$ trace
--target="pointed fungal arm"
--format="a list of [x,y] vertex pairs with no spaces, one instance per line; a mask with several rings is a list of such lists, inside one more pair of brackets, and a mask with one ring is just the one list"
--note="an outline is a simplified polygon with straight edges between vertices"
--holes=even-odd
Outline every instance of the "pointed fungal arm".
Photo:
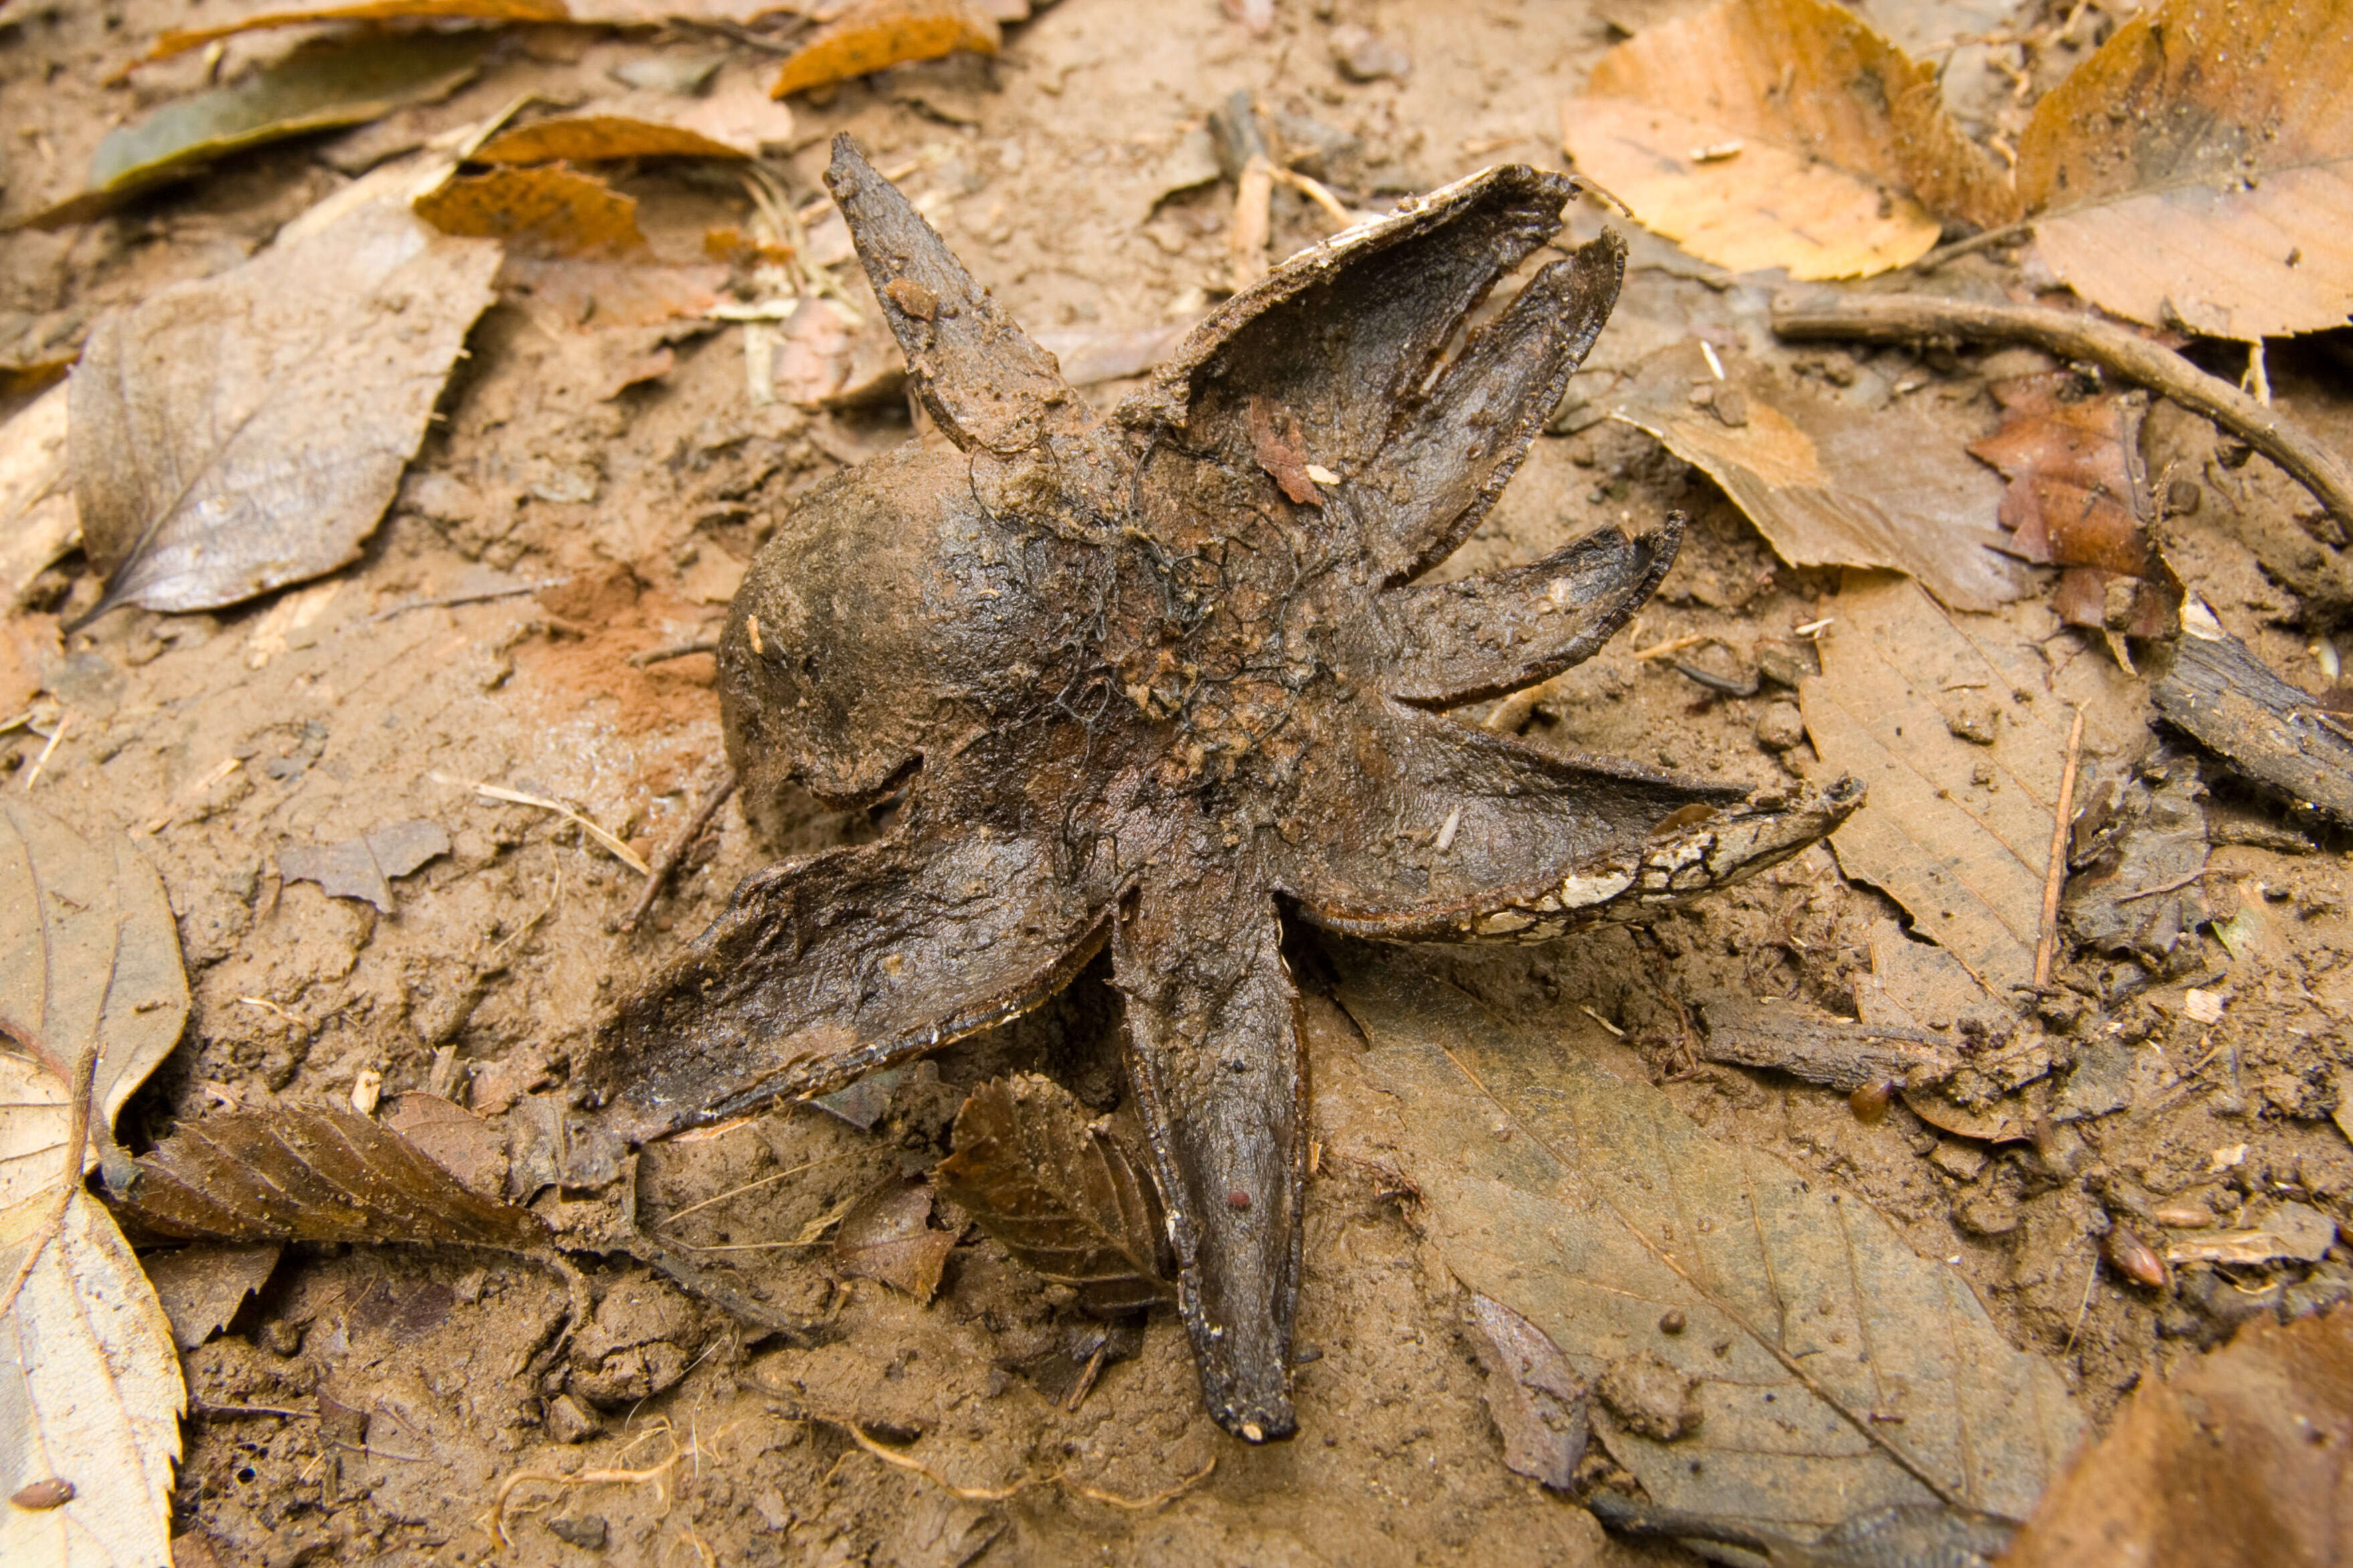
[[1172,869],[1164,882],[1147,885],[1114,926],[1112,940],[1115,984],[1125,997],[1131,1079],[1150,1141],[1179,1270],[1179,1311],[1195,1348],[1208,1408],[1226,1431],[1252,1443],[1288,1437],[1297,1427],[1290,1395],[1290,1353],[1301,1257],[1301,1215],[1305,1173],[1304,1084],[1295,991],[1281,952],[1281,927],[1274,905],[1250,877],[1204,855],[1198,876]]
[[1681,541],[1684,519],[1673,513],[1661,524],[1631,534],[1613,526],[1588,534],[1552,556],[1529,565],[1452,581],[1395,588],[1377,596],[1372,639],[1359,657],[1358,679],[1410,703],[1446,706],[1493,697],[1546,679],[1591,657],[1646,601],[1672,565]]
[[833,850],[766,869],[744,880],[723,914],[650,986],[600,1022],[581,1078],[600,1100],[590,1119],[635,1142],[782,1100],[805,1098],[1018,1016],[1058,991],[1101,948],[1101,920],[1058,876],[1043,847],[966,829],[926,835],[912,822],[908,837]]
[[838,135],[825,182],[843,213],[886,320],[902,348],[915,389],[931,415],[959,447],[1010,457],[1032,450],[1044,434],[1055,409],[1076,403],[1051,354],[1039,347],[970,275],[934,229],[892,184],[873,169],[847,134]]

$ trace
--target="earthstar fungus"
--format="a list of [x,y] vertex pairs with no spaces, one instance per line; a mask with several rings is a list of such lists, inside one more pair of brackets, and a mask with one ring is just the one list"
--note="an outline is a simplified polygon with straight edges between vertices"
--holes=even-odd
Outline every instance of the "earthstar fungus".
[[952,444],[911,442],[812,491],[757,556],[735,600],[719,653],[724,731],[751,816],[775,816],[797,785],[844,809],[904,797],[885,837],[776,865],[744,880],[716,923],[601,1026],[583,1075],[591,1118],[635,1141],[816,1092],[1001,1022],[1046,1000],[1107,943],[1125,1007],[1127,1074],[1149,1137],[1208,1407],[1228,1431],[1256,1442],[1294,1431],[1289,1373],[1307,1147],[1297,997],[1281,951],[1282,910],[1331,930],[1396,942],[1543,941],[1586,921],[1635,915],[1749,874],[1812,844],[1860,801],[1852,784],[1767,801],[1613,760],[1552,754],[1436,711],[1540,680],[1591,655],[1651,593],[1676,552],[1682,521],[1591,533],[1539,563],[1444,584],[1417,582],[1459,545],[1497,497],[1606,321],[1622,278],[1623,243],[1609,234],[1542,267],[1493,321],[1460,336],[1490,287],[1556,234],[1574,181],[1518,165],[1487,170],[1302,252],[1209,316],[1111,421],[1096,416],[903,197],[841,138],[828,175],[925,408]]

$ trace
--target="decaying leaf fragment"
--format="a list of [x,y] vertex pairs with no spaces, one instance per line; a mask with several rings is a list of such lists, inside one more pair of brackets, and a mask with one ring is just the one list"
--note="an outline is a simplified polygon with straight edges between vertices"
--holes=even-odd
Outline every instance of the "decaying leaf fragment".
[[994,56],[1002,45],[998,24],[985,9],[968,0],[853,0],[807,38],[784,64],[770,90],[779,100],[793,92],[828,86],[899,64],[941,58],[959,50]]
[[849,1273],[879,1280],[914,1298],[920,1303],[928,1302],[938,1288],[947,1256],[957,1241],[956,1233],[930,1226],[934,1200],[930,1184],[892,1180],[859,1200],[840,1219],[831,1249],[835,1263]]
[[2040,100],[2020,142],[2016,181],[2022,209],[2035,213],[2036,248],[2060,277],[2103,308],[2144,322],[2247,340],[2345,325],[2353,296],[2353,243],[2345,218],[2353,208],[2353,98],[2342,87],[2353,75],[2353,5],[2345,0],[2168,0],[2124,22],[2097,51]]
[[984,1083],[965,1102],[955,1122],[955,1152],[934,1173],[939,1189],[1022,1262],[1053,1283],[1070,1285],[1091,1310],[1110,1313],[1167,1301],[1175,1294],[1160,1204],[1150,1175],[1106,1124],[1090,1120],[1073,1096],[1048,1079],[1027,1075]]
[[2091,1563],[2139,1563],[2159,1568],[2327,1568],[2342,1563],[2353,1520],[2353,1311],[2341,1308],[2283,1326],[2263,1318],[2250,1324],[2228,1345],[2162,1381],[2144,1381],[2100,1441],[2085,1449],[2043,1499],[2003,1563],[2007,1568],[2079,1568]]
[[1743,353],[1719,352],[1720,379],[1694,341],[1652,356],[1609,401],[1612,417],[1644,430],[1718,483],[1783,559],[1799,565],[1845,565],[1904,571],[1955,609],[1989,610],[2029,591],[2031,579],[2004,551],[2009,542],[1991,521],[2000,489],[1994,479],[1956,448],[1933,416],[1905,402],[1871,413],[1839,403],[1799,383],[1778,382]]
[[1557,1491],[1570,1489],[1588,1441],[1587,1388],[1556,1344],[1529,1321],[1497,1301],[1473,1292],[1464,1316],[1464,1331],[1487,1374],[1486,1403],[1504,1443],[1504,1463],[1509,1468]]
[[1808,1180],[1764,1151],[1714,1142],[1650,1085],[1610,1077],[1579,1047],[1504,1020],[1410,958],[1344,952],[1337,999],[1364,1042],[1354,1049],[1348,1022],[1318,1011],[1329,1047],[1316,1050],[1319,1098],[1329,1096],[1340,1154],[1398,1172],[1419,1192],[1419,1222],[1455,1277],[1543,1329],[1580,1376],[1599,1385],[1614,1373],[1614,1400],[1592,1406],[1596,1432],[1660,1508],[1734,1518],[1806,1540],[1865,1509],[1936,1501],[2022,1517],[2071,1449],[2083,1424],[2053,1367],[2009,1345],[1959,1274],[1915,1252],[1869,1205]]
[[280,854],[280,870],[284,880],[313,880],[331,897],[362,900],[388,914],[396,908],[390,879],[407,876],[451,847],[447,831],[430,819],[412,819],[329,846],[289,846]]
[[2004,212],[2010,202],[1992,161],[1947,119],[1933,72],[1888,43],[1850,11],[1820,0],[1732,0],[1711,10],[1647,28],[1610,51],[1594,68],[1584,96],[1563,105],[1564,140],[1578,168],[1627,203],[1641,221],[1703,258],[1739,271],[1784,267],[1797,279],[1869,276],[1914,260],[1936,243],[1940,226],[1930,211],[1980,216]]
[[248,1297],[266,1283],[283,1250],[280,1243],[196,1245],[173,1251],[157,1251],[144,1259],[146,1272],[170,1323],[173,1340],[183,1350],[195,1348],[227,1325]]
[[0,805],[0,1013],[9,1041],[0,1055],[0,1497],[46,1486],[57,1506],[0,1508],[0,1561],[91,1566],[168,1561],[172,1468],[180,1452],[178,1419],[185,1399],[169,1324],[145,1276],[104,1209],[86,1194],[82,1174],[112,1142],[112,1123],[123,1102],[177,1041],[188,1010],[174,922],[155,872],[121,839],[95,846],[28,805]]
[[471,1243],[525,1252],[545,1246],[547,1226],[531,1211],[479,1195],[401,1136],[344,1107],[323,1105],[218,1115],[184,1123],[136,1163],[136,1177],[116,1199],[117,1210],[158,1235],[206,1240]]
[[127,603],[174,612],[217,607],[331,571],[355,558],[389,503],[474,318],[490,303],[498,247],[436,235],[393,200],[363,204],[214,278],[177,284],[97,321],[70,384],[69,460],[88,552],[107,574],[107,590],[91,616]]

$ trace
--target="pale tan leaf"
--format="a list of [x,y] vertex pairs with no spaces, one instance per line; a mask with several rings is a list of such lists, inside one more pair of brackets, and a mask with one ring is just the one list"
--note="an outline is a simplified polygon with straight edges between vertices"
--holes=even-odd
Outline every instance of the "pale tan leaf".
[[2143,1568],[2331,1568],[2343,1563],[2353,1517],[2353,1312],[2341,1309],[2283,1326],[2263,1319],[2252,1323],[2228,1346],[2137,1391],[2101,1441],[2086,1449],[2052,1489],[2002,1561],[2006,1568],[2078,1568],[2125,1563]]
[[2071,680],[2092,685],[2055,693],[2047,687],[2048,668],[2029,638],[2001,619],[1949,616],[1913,583],[1884,578],[1854,583],[1821,606],[1833,622],[1820,641],[1824,673],[1800,686],[1800,702],[1814,745],[1828,768],[1854,774],[1870,791],[1865,805],[1831,837],[1844,874],[1882,888],[1913,916],[1915,931],[1944,946],[1993,997],[2006,1002],[2032,978],[2059,784],[2067,753],[2068,696],[2089,700],[2084,754],[2114,759],[2135,737],[2144,706],[2138,691],[2105,659],[2079,659],[2068,668]]
[[[170,1562],[170,1494],[185,1395],[168,1322],[143,1272],[104,1209],[77,1187],[69,1187],[60,1222],[45,1241],[0,1323],[0,1493],[11,1495],[43,1480],[66,1483],[73,1495],[60,1506],[42,1510],[0,1504],[0,1562],[66,1568],[152,1568]],[[0,1268],[12,1279],[24,1268],[26,1248],[21,1241],[0,1250]]]
[[[1617,1394],[1592,1407],[1596,1429],[1659,1508],[1728,1516],[1808,1535],[1876,1506],[1943,1500],[2015,1516],[2027,1511],[2073,1446],[2083,1423],[2054,1368],[2009,1345],[1961,1275],[1914,1252],[1874,1209],[1753,1149],[1715,1143],[1649,1085],[1618,1079],[1592,1065],[1578,1043],[1510,1024],[1403,955],[1383,949],[1377,962],[1345,965],[1338,998],[1365,1037],[1315,1047],[1320,1122],[1345,1131],[1336,1154],[1395,1171],[1419,1193],[1419,1222],[1457,1278],[1529,1319],[1557,1345],[1579,1377]],[[1320,1028],[1347,1030],[1317,1009]]]
[[1655,355],[1611,400],[1611,416],[1642,428],[1717,482],[1784,559],[1799,565],[1843,564],[1905,571],[1953,607],[1986,610],[2031,591],[2031,574],[2000,550],[2008,541],[1994,521],[2003,488],[1997,477],[1955,445],[1936,417],[1905,401],[1874,412],[1853,407],[1796,383],[1780,381],[1735,350],[1718,353],[1726,379],[1719,384],[1694,341]]
[[2007,212],[2010,200],[1989,160],[1946,116],[1932,71],[1905,57],[1850,12],[1821,0],[1730,0],[1714,9],[1648,28],[1612,50],[1593,68],[1585,97],[1564,105],[1564,142],[1579,168],[1628,204],[1641,221],[1704,258],[1741,271],[1785,267],[1798,279],[1868,276],[1912,261],[1936,243],[1940,226],[1928,208],[1988,221]]
[[67,476],[68,390],[58,384],[0,426],[0,590],[12,604],[42,571],[64,555],[79,538],[79,523]]
[[822,25],[786,60],[769,91],[776,98],[839,82],[899,64],[941,58],[959,50],[994,56],[1001,45],[999,24],[969,0],[854,0],[831,19]]
[[166,611],[212,608],[326,573],[355,558],[391,500],[472,321],[490,302],[498,247],[437,235],[392,199],[366,204],[214,278],[175,285],[98,321],[71,384],[70,460],[88,550],[110,578],[97,612],[128,602]]
[[2353,0],[2169,0],[2120,26],[2100,50],[2039,101],[2019,147],[2018,190],[2035,219],[2036,247],[2058,275],[2101,307],[2150,324],[2179,323],[2203,334],[2246,339],[2344,326],[2353,307]]

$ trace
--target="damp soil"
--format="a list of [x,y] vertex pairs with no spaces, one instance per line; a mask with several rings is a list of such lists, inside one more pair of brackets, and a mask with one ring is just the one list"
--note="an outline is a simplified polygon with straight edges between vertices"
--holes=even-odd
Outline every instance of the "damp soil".
[[[549,1563],[1686,1562],[1673,1548],[1614,1544],[1582,1509],[1504,1469],[1453,1280],[1418,1234],[1414,1194],[1380,1169],[1324,1163],[1308,1184],[1296,1441],[1250,1449],[1206,1415],[1182,1328],[1161,1313],[1097,1359],[1103,1331],[975,1231],[927,1305],[833,1267],[823,1223],[882,1180],[934,1163],[964,1092],[998,1072],[1047,1070],[1102,1110],[1118,1104],[1117,1004],[1098,968],[1047,1009],[944,1054],[894,1088],[870,1126],[807,1106],[668,1142],[644,1158],[640,1219],[832,1330],[815,1348],[780,1346],[626,1258],[591,1266],[597,1316],[538,1383],[522,1374],[564,1309],[563,1283],[528,1263],[460,1250],[297,1248],[223,1333],[185,1356],[193,1417],[174,1509],[192,1561],[472,1563],[496,1558]],[[357,566],[216,616],[118,612],[61,640],[99,584],[71,556],[7,624],[0,673],[74,716],[35,785],[39,802],[85,833],[137,832],[170,891],[195,994],[188,1036],[125,1118],[133,1146],[206,1108],[344,1096],[365,1072],[395,1094],[443,1086],[497,1126],[523,1095],[564,1085],[599,1010],[712,919],[738,879],[780,857],[871,835],[875,825],[809,808],[756,832],[731,803],[642,927],[620,931],[640,879],[563,816],[480,795],[474,783],[560,799],[649,854],[690,816],[722,750],[711,658],[631,659],[710,636],[751,554],[797,494],[913,434],[902,405],[830,413],[750,402],[739,328],[675,331],[665,372],[609,396],[590,356],[511,295],[485,316],[400,498]],[[1659,1083],[1702,1127],[1864,1194],[1924,1252],[1952,1260],[2016,1342],[2057,1359],[2094,1414],[2253,1313],[2347,1293],[2343,1265],[2188,1274],[2161,1294],[2095,1270],[2096,1206],[2053,1167],[2094,1157],[2161,1202],[2231,1215],[2280,1194],[2347,1214],[2353,1149],[2334,1123],[2349,932],[2340,847],[2253,834],[2215,852],[2267,935],[2244,960],[2203,933],[2155,983],[2119,996],[2096,960],[2031,1023],[2064,1050],[2105,1037],[2223,1071],[2156,1114],[2072,1122],[2063,1140],[1986,1146],[1939,1133],[1899,1103],[1870,1123],[1832,1090],[1698,1058],[1694,1032],[1709,996],[1783,997],[1851,1015],[1871,931],[1900,912],[1819,847],[1754,883],[1649,923],[1447,961],[1478,996],[1527,1020],[1601,1018],[1608,1069]],[[1160,196],[1158,172],[1187,130],[1238,88],[1348,140],[1326,175],[1370,205],[1512,158],[1558,167],[1558,106],[1609,43],[1673,5],[1345,0],[1279,5],[1272,35],[1256,38],[1208,0],[1141,10],[1116,0],[1061,0],[1010,32],[1004,57],[899,68],[799,105],[788,184],[808,199],[837,130],[894,166],[981,279],[1035,331],[1144,330],[1199,312],[1223,272],[1230,185]],[[1605,422],[1543,439],[1450,574],[1534,560],[1598,525],[1688,510],[1683,557],[1641,619],[1535,708],[1528,739],[1756,785],[1820,773],[1784,687],[1725,697],[1640,650],[1692,637],[1698,664],[1752,667],[1759,640],[1799,649],[1837,577],[1783,566],[1714,487],[1632,428]],[[70,343],[105,308],[234,264],[340,183],[330,139],[263,151],[95,225],[0,237],[0,343],[20,359]],[[195,58],[111,89],[94,84],[175,7],[129,1],[16,14],[0,66],[0,139],[14,175],[80,157],[108,124],[193,80]],[[522,33],[501,72],[416,115],[421,132],[480,118],[519,91],[580,95],[627,57],[711,49],[709,34]],[[2259,570],[2255,527],[2186,529],[2184,570],[2275,668],[2309,664],[2295,597]],[[1766,298],[1637,235],[1621,318],[1708,327],[1788,360],[1761,327]],[[280,855],[424,816],[446,827],[452,849],[396,883],[390,913],[279,876]],[[1957,447],[1993,427],[1985,354],[1839,355],[1840,385],[1911,381]],[[659,249],[741,216],[732,190],[643,172],[628,178]],[[1412,62],[1405,79],[1351,82],[1334,68],[1328,35],[1350,21],[1377,26]],[[2060,658],[2106,656],[2029,599],[2004,615]],[[2280,396],[2325,404],[2342,374],[2274,361]],[[1277,252],[1327,232],[1312,205],[1277,193]],[[611,1190],[541,1196],[551,1220],[594,1231]],[[1293,932],[1292,967],[1312,994],[1331,973],[1318,937]],[[2224,1023],[2199,1024],[2181,1003],[2191,984],[2232,991]],[[927,1477],[860,1446],[853,1424],[885,1447],[920,1438]],[[43,742],[0,739],[10,789]]]

